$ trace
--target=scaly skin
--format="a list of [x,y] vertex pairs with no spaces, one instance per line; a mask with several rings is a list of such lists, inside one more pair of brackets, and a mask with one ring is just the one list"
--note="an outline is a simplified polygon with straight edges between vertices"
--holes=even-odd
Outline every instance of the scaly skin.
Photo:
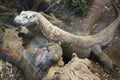
[[102,31],[94,35],[82,36],[80,36],[74,35],[61,29],[56,26],[55,26],[49,22],[46,18],[39,13],[38,12],[30,11],[22,11],[19,16],[16,17],[14,21],[19,24],[23,25],[28,26],[35,24],[37,24],[42,32],[45,36],[47,38],[54,41],[62,44],[62,47],[66,48],[66,50],[70,53],[68,54],[64,54],[67,55],[69,57],[73,53],[77,53],[78,56],[82,58],[87,58],[89,57],[91,52],[93,52],[99,59],[104,65],[106,68],[107,69],[110,71],[113,69],[113,63],[111,59],[105,54],[102,52],[101,47],[102,46],[104,46],[108,44],[111,40],[115,31],[119,25],[120,23],[120,16],[118,16],[116,20],[106,28]]

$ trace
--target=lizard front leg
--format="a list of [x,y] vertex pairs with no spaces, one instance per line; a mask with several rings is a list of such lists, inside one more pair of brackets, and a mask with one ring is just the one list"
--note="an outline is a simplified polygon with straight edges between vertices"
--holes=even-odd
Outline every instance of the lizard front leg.
[[100,45],[98,44],[97,44],[92,47],[92,51],[99,59],[102,63],[105,68],[105,70],[106,70],[111,73],[113,70],[113,62],[102,50]]
[[[59,44],[53,43],[49,43],[50,45],[48,48],[48,49],[50,52],[49,59],[53,64],[59,61],[59,60],[62,61],[61,59],[62,57],[62,52],[63,54],[61,46]],[[58,64],[59,64],[59,63],[58,62]],[[61,63],[61,65],[62,65],[62,64]]]

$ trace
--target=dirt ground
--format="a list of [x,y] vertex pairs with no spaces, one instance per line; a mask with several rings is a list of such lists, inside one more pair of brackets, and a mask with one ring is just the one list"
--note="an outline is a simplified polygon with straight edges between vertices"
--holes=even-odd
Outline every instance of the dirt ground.
[[[58,19],[62,21],[63,22],[58,22],[57,25],[61,28],[72,33],[77,35],[81,35],[80,31],[79,33],[80,26],[80,22],[81,24],[82,18],[80,16],[76,16],[74,12],[66,8],[61,5],[59,5],[59,7],[53,9],[52,12],[57,18]],[[19,69],[15,66],[14,66],[9,63],[2,61],[0,61],[0,65],[2,65],[2,68],[0,70],[0,80],[26,80],[24,76],[25,74]],[[118,45],[117,47],[120,47],[120,27],[116,32],[114,37],[111,43],[109,44],[107,49],[104,49],[108,51],[105,51],[108,56],[110,56],[117,65],[118,66],[120,67],[120,48],[116,48],[112,47],[114,43]],[[118,74],[119,75],[114,75],[108,74],[104,71],[103,67],[100,66],[98,62],[93,62],[95,61],[91,60],[92,64],[90,68],[91,71],[96,75],[102,79],[100,80],[120,80],[120,75]],[[96,33],[108,26],[115,18],[116,17],[115,14],[114,10],[113,10],[108,13],[111,15],[106,15],[108,14],[107,12],[103,19],[99,22],[97,27],[91,31],[93,32],[91,33]],[[120,69],[119,72],[120,74]],[[115,54],[112,54],[113,53]]]

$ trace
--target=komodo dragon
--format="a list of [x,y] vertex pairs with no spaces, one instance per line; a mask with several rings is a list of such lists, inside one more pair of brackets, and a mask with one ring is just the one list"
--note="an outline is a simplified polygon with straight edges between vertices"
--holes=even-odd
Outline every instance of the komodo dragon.
[[110,25],[100,32],[96,34],[92,35],[80,36],[75,35],[65,31],[52,24],[40,13],[32,11],[23,11],[19,14],[21,15],[16,16],[14,20],[15,23],[26,26],[26,27],[34,24],[38,25],[40,30],[41,30],[45,37],[56,42],[61,43],[62,47],[66,48],[69,52],[69,53],[64,54],[69,57],[71,56],[73,52],[77,53],[78,56],[82,58],[89,58],[91,52],[93,52],[99,59],[103,64],[105,68],[109,70],[110,71],[114,70],[113,69],[113,63],[111,59],[104,53],[102,51],[101,47],[107,45],[112,39],[115,31],[118,27],[120,23],[120,13],[118,16],[114,21],[114,22],[110,24]]

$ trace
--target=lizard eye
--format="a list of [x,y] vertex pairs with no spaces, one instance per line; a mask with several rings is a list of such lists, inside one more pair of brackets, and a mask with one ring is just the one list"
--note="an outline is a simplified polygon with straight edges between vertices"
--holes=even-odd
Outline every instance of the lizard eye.
[[33,15],[29,16],[29,18],[30,19],[36,16],[37,15]]
[[29,16],[30,20],[33,16]]

